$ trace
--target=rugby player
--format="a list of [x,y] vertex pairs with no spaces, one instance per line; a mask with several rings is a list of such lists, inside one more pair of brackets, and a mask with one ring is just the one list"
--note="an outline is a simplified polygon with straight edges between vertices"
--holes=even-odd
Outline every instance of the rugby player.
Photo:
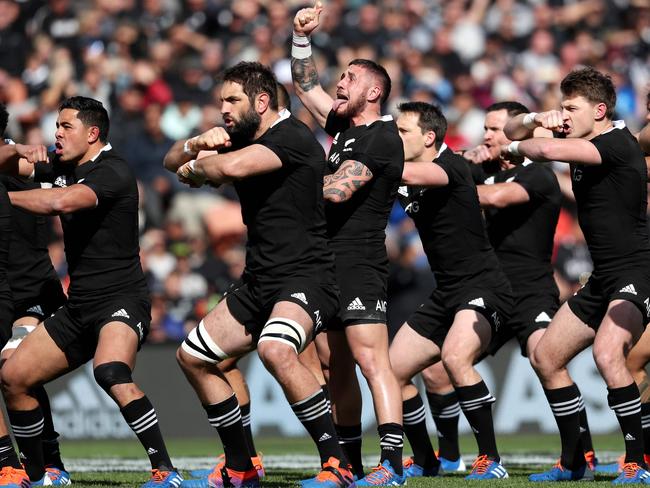
[[447,123],[439,108],[421,101],[401,104],[397,123],[404,147],[406,161],[402,178],[404,185],[399,190],[399,201],[416,225],[437,284],[431,296],[409,318],[398,331],[390,347],[390,360],[402,388],[405,417],[405,431],[414,450],[413,463],[407,463],[408,476],[437,476],[440,464],[433,451],[426,431],[414,426],[424,420],[424,407],[412,380],[413,376],[441,359],[455,389],[460,406],[472,428],[478,445],[478,455],[467,478],[480,480],[507,478],[509,474],[501,464],[494,433],[491,407],[495,400],[473,365],[487,350],[492,339],[507,320],[512,306],[511,288],[486,235],[476,190],[469,167],[462,157],[453,153],[443,142],[447,127]]
[[[208,180],[214,184],[233,183],[238,193],[248,234],[246,266],[240,281],[234,284],[223,300],[190,332],[177,353],[179,363],[207,412],[210,423],[217,429],[224,446],[225,464],[216,466],[207,479],[210,486],[259,487],[259,476],[251,461],[245,438],[240,409],[231,387],[216,365],[227,358],[240,356],[256,348],[263,363],[281,385],[293,410],[317,445],[323,469],[304,486],[353,487],[354,482],[338,442],[326,397],[314,375],[298,360],[298,356],[338,308],[338,290],[335,283],[334,258],[327,245],[322,192],[325,163],[322,149],[307,127],[286,111],[278,115],[276,81],[270,69],[258,63],[242,62],[224,72],[221,99],[225,127],[216,127],[192,139],[177,142],[164,158],[166,168],[179,174],[181,180],[197,186]],[[219,153],[195,160],[200,150],[215,150]]]
[[[152,464],[152,477],[142,486],[176,488],[183,479],[173,467],[163,440],[155,411],[149,400],[131,379],[137,351],[145,339],[150,321],[150,300],[139,258],[138,233],[138,195],[136,181],[127,164],[117,155],[108,141],[109,121],[107,112],[100,102],[87,97],[72,97],[61,102],[57,122],[55,154],[48,154],[43,146],[11,146],[0,154],[0,167],[13,174],[32,177],[34,181],[51,183],[52,188],[42,188],[9,193],[12,205],[36,214],[61,216],[70,281],[68,302],[28,335],[2,367],[2,385],[11,424],[30,479],[42,478],[45,469],[42,451],[44,417],[38,402],[32,393],[33,389],[93,359],[95,380],[119,406],[126,421],[140,440]],[[28,164],[18,160],[22,156]]]
[[291,63],[294,88],[301,101],[320,125],[334,139],[328,155],[328,172],[324,184],[329,242],[336,259],[337,282],[341,291],[341,308],[338,315],[327,327],[329,386],[338,431],[356,475],[362,478],[361,454],[361,415],[360,396],[355,370],[355,362],[366,379],[373,398],[381,449],[379,465],[369,474],[357,482],[357,486],[395,486],[405,483],[402,466],[403,433],[400,390],[388,357],[388,334],[386,319],[388,260],[385,245],[385,230],[402,172],[403,150],[392,116],[381,116],[381,106],[389,97],[391,82],[385,69],[373,61],[361,59],[351,61],[337,84],[335,100],[325,92],[320,84],[308,37],[318,26],[323,7],[318,2],[315,7],[299,10],[295,16]]
[[[507,123],[504,134],[514,142],[503,148],[508,153],[538,161],[557,161],[571,163],[572,185],[576,200],[579,223],[585,236],[595,268],[586,284],[559,309],[532,354],[531,362],[540,378],[560,431],[562,450],[560,461],[549,471],[529,476],[531,481],[561,481],[591,479],[593,475],[584,458],[580,428],[580,393],[568,373],[567,364],[578,353],[592,344],[595,362],[607,385],[609,406],[617,416],[625,442],[625,460],[623,471],[614,483],[641,483],[650,476],[643,460],[643,438],[639,390],[626,364],[626,355],[641,336],[650,318],[650,245],[646,226],[647,174],[643,152],[623,121],[612,120],[616,99],[616,91],[610,78],[590,67],[573,70],[561,82],[562,110],[518,115]],[[565,138],[530,138],[537,127],[553,130]]]

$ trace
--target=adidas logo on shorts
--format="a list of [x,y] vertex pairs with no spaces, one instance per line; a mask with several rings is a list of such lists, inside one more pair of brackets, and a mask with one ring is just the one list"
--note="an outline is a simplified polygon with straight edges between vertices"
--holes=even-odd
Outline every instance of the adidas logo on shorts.
[[537,323],[542,322],[551,322],[551,317],[545,312],[541,312],[535,319],[536,324]]
[[328,433],[324,433],[319,439],[318,442],[322,442],[326,440],[331,439],[331,437]]
[[36,313],[42,315],[43,315],[43,311],[41,306],[40,305],[36,305],[31,307],[26,311],[29,313]]
[[130,317],[126,311],[124,310],[126,309],[120,309],[112,314],[111,317],[119,317],[130,318]]
[[305,304],[308,304],[308,302],[304,293],[297,292],[297,293],[290,294],[292,295],[290,296],[299,300]]
[[485,304],[484,301],[482,297],[479,297],[468,302],[469,305],[473,305],[478,307],[485,308]]
[[626,286],[619,290],[619,292],[624,293],[631,293],[629,294],[637,295],[637,293],[633,284],[630,284]]
[[366,310],[366,308],[361,301],[359,297],[357,297],[348,305],[347,309],[348,311],[355,310]]

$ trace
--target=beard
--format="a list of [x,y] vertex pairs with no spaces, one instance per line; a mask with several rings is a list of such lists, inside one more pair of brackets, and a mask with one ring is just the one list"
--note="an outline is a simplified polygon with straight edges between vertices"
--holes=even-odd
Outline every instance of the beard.
[[362,112],[367,104],[366,100],[360,97],[355,100],[347,100],[347,105],[343,112],[337,112],[337,116],[343,118],[350,118]]
[[258,113],[251,109],[250,109],[242,115],[240,120],[234,123],[232,127],[226,129],[231,138],[231,141],[234,147],[242,147],[248,145],[254,139],[255,135],[259,128],[261,123],[261,117]]

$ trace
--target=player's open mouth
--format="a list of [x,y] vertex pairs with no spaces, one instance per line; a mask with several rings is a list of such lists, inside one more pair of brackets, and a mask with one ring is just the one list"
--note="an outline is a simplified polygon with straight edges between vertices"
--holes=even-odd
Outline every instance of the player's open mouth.
[[59,142],[56,142],[55,145],[55,153],[58,155],[62,154],[63,149],[63,145]]

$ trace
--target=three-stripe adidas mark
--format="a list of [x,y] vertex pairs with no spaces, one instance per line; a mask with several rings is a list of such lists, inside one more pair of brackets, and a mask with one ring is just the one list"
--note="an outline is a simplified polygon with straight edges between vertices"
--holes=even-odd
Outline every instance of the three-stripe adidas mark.
[[348,311],[353,310],[366,310],[366,308],[363,304],[359,297],[357,297],[348,305],[347,309]]
[[635,295],[637,295],[637,293],[633,284],[630,284],[623,287],[623,288],[618,291],[621,293],[629,293]]
[[112,317],[119,317],[130,318],[129,314],[127,313],[125,309],[121,309],[115,312],[110,316]]

